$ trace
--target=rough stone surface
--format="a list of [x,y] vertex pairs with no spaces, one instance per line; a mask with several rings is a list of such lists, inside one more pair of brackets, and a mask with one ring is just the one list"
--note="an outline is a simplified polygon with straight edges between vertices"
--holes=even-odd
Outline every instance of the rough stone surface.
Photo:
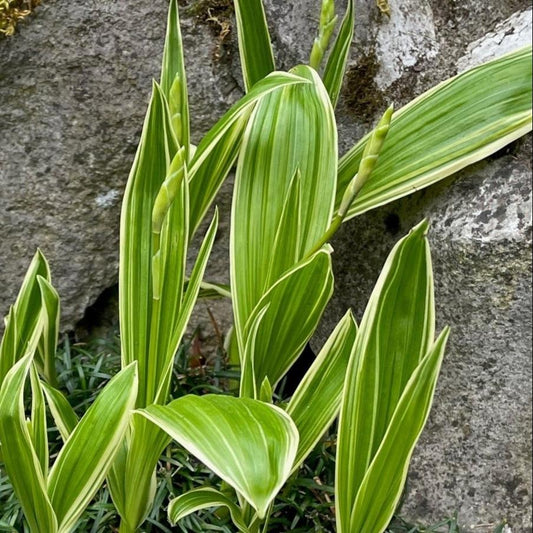
[[[436,186],[362,216],[344,225],[334,241],[336,293],[314,344],[318,345],[349,305],[359,318],[381,267],[394,242],[424,216],[430,218],[439,327],[450,323],[452,335],[430,420],[413,459],[404,512],[407,517],[426,523],[458,511],[462,525],[492,532],[491,525],[506,517],[514,533],[531,531],[531,167],[531,138],[517,142],[487,160]],[[0,40],[0,120],[2,139],[0,162],[0,316],[14,298],[25,269],[36,247],[40,245],[52,263],[54,278],[62,296],[65,328],[71,327],[104,289],[116,283],[119,204],[140,131],[152,78],[158,74],[163,39],[166,3],[91,1],[75,4],[62,0],[46,0],[11,39]],[[341,152],[367,131],[390,101],[399,107],[434,84],[470,66],[500,54],[529,38],[531,14],[528,0],[466,0],[458,2],[390,0],[391,18],[381,15],[374,0],[357,0],[357,25],[352,56],[338,111]],[[242,92],[235,33],[225,0],[190,0],[181,2],[195,141]],[[279,65],[286,69],[307,59],[317,20],[317,0],[265,0]],[[222,220],[209,279],[226,282],[231,186],[228,182],[221,195]],[[211,308],[223,332],[231,322],[227,305],[217,303]],[[204,303],[196,311],[194,322],[212,332]]]

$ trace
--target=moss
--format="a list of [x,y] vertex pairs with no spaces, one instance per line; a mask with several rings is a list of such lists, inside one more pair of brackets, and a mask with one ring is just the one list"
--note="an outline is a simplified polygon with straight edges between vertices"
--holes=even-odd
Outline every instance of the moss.
[[40,0],[0,0],[0,34],[3,34],[7,36],[12,35],[15,31],[17,24],[29,15],[32,11],[40,2]]
[[384,96],[375,83],[375,78],[378,72],[379,67],[377,59],[374,51],[370,51],[358,61],[356,65],[348,69],[346,76],[344,96],[346,104],[350,110],[359,118],[368,123],[372,122],[377,114],[382,113],[387,106]]
[[195,0],[191,3],[185,3],[187,13],[195,17],[199,23],[207,25],[211,30],[216,40],[216,47],[214,53],[214,58],[218,61],[221,57],[223,49],[232,31],[232,17],[234,13],[234,9],[233,0]]

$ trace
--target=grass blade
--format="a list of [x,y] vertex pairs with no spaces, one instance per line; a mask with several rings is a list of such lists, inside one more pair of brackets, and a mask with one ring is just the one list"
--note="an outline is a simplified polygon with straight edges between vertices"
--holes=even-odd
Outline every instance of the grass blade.
[[[493,153],[531,130],[531,100],[532,96],[531,77],[531,47],[527,47],[465,72],[440,84],[417,98],[395,113],[391,124],[386,143],[373,173],[350,208],[347,219],[400,198],[430,185]],[[346,188],[357,171],[368,135],[341,158],[339,168],[336,205],[339,206]]]

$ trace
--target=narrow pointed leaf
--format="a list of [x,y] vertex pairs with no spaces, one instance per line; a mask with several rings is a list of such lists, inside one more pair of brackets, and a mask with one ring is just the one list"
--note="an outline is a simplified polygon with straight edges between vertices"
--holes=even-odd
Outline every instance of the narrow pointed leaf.
[[137,391],[137,377],[136,364],[131,364],[114,377],[103,390],[80,421],[61,450],[50,472],[48,483],[48,492],[59,523],[59,532],[67,532],[71,530],[103,482],[126,431],[135,402]]
[[[0,385],[7,373],[14,363],[27,354],[34,352],[40,337],[42,329],[41,306],[41,294],[37,278],[41,276],[50,281],[50,269],[44,256],[39,249],[34,256],[26,273],[15,303],[11,309],[7,320],[5,333],[0,344]],[[43,365],[39,354],[36,354],[36,360],[41,370]]]
[[434,334],[434,316],[433,283],[430,254],[426,236],[427,226],[425,220],[397,243],[388,258],[372,294],[362,319],[353,354],[348,368],[340,417],[337,457],[336,488],[339,532],[353,531],[349,527],[352,508],[364,477],[381,444],[395,410],[409,380],[433,342]]
[[57,428],[64,442],[66,441],[78,423],[78,417],[64,395],[58,390],[45,383],[41,383],[42,388],[51,413]]
[[[287,265],[286,255],[296,262],[304,258],[328,228],[332,217],[337,159],[337,136],[333,110],[327,93],[318,75],[311,67],[299,66],[292,72],[308,79],[311,83],[288,86],[265,97],[259,102],[249,121],[237,167],[232,213],[231,250],[231,279],[236,329],[242,347],[242,332],[253,310],[263,296],[278,279]],[[287,196],[299,201],[299,206],[293,214],[297,222],[287,215]],[[290,235],[284,234],[281,243],[279,221],[283,217]],[[298,173],[299,188],[293,180]],[[281,250],[276,248],[276,241],[280,242]],[[275,263],[270,260],[274,255],[277,259]],[[291,249],[287,249],[287,243],[291,243]]]
[[358,493],[351,515],[350,532],[374,531],[380,533],[385,531],[395,511],[401,496],[407,475],[411,455],[428,417],[449,331],[447,327],[441,334],[433,346],[414,371],[401,396],[380,447],[366,473]]
[[[465,72],[440,84],[417,98],[395,113],[391,124],[386,143],[371,177],[362,189],[349,211],[347,219],[405,196],[430,185],[493,153],[531,130],[532,70],[531,47],[527,47]],[[340,159],[336,205],[340,204],[344,191],[357,172],[367,136]]]
[[166,176],[168,167],[177,149],[171,130],[166,102],[157,84],[154,84],[153,91],[135,160],[127,184],[122,208],[121,223],[119,285],[119,301],[123,367],[135,360],[139,360],[139,399],[140,405],[144,401],[146,393],[146,380],[149,372],[150,319],[152,311],[152,212],[155,199]]
[[324,72],[323,79],[332,103],[333,107],[336,107],[339,95],[341,90],[354,31],[355,21],[355,0],[348,0],[347,9],[333,47],[329,55]]
[[173,401],[167,406],[151,406],[138,412],[158,425],[230,485],[255,508],[259,516],[263,518],[269,505],[290,474],[298,444],[298,433],[294,423],[287,414],[277,407],[256,400],[216,395],[197,396],[189,395]]
[[298,451],[293,468],[294,472],[310,453],[337,416],[340,408],[344,383],[349,360],[353,349],[357,332],[357,327],[351,312],[348,312],[339,323],[328,339],[310,368],[300,383],[291,399],[287,408],[287,412],[294,421],[298,429],[300,437]]
[[275,70],[274,56],[263,4],[261,0],[234,0],[236,19],[238,32],[239,48],[242,69],[246,90],[250,91],[251,87]]
[[171,121],[173,125],[178,120],[178,126],[174,128],[179,144],[185,148],[188,161],[189,145],[189,117],[187,85],[178,6],[178,0],[171,0],[169,7],[166,36],[164,48],[161,75],[161,88],[167,99],[171,112]]
[[[316,328],[333,290],[330,250],[324,248],[286,273],[263,297],[249,319],[252,324],[257,313],[269,306],[263,318],[258,326],[253,354],[254,361],[253,365],[256,383],[255,391],[259,389],[262,382],[266,376],[274,388],[300,354]],[[247,325],[244,334],[244,339],[248,339],[249,329]]]
[[152,507],[156,490],[156,466],[163,450],[170,440],[167,434],[151,422],[143,417],[133,416],[130,434],[121,445],[108,476],[108,485],[115,505],[121,517],[121,521],[128,525],[126,530],[136,531],[147,517]]
[[229,511],[233,522],[240,532],[244,533],[248,533],[248,529],[243,519],[241,511],[237,505],[220,491],[209,487],[189,491],[170,501],[168,508],[168,514],[169,520],[173,525],[183,518],[197,511],[213,507],[226,507]]
[[46,482],[38,456],[33,446],[31,437],[27,427],[24,409],[24,385],[32,362],[33,354],[29,354],[18,361],[7,374],[0,390],[0,439],[2,446],[3,462],[17,498],[21,505],[26,519],[33,533],[53,533],[57,531],[57,521],[46,490]]
[[46,412],[43,393],[37,371],[34,364],[30,370],[31,392],[31,400],[32,404],[31,411],[31,436],[34,449],[38,457],[44,477],[46,478],[48,474],[48,465],[49,461],[47,429],[46,416]]
[[309,84],[308,80],[290,73],[274,72],[259,82],[222,117],[201,141],[192,159],[189,171],[190,187],[190,230],[193,234],[205,215],[215,196],[234,163],[237,156],[246,124],[253,107],[263,98],[270,93],[295,84]]
[[59,333],[60,307],[59,295],[49,281],[41,276],[37,276],[37,280],[41,294],[43,327],[42,334],[38,347],[43,365],[43,374],[47,382],[53,386],[57,386],[57,380],[55,362],[55,358]]
[[[152,277],[158,276],[158,296],[154,292],[151,310],[151,316],[149,352],[145,360],[145,392],[140,401],[145,402],[139,405],[151,404],[155,401],[159,391],[177,350],[182,336],[176,337],[176,329],[179,325],[182,308],[188,245],[188,225],[189,205],[187,173],[184,167],[184,175],[164,220],[160,236],[160,247],[157,253],[159,262],[157,266],[152,263]],[[158,273],[153,272],[157,267]]]
[[[176,312],[175,324],[172,330],[169,338],[167,359],[159,377],[157,392],[155,396],[155,401],[159,403],[163,403],[167,401],[168,389],[171,373],[173,361],[173,356],[177,351],[197,299],[203,277],[214,242],[218,226],[218,210],[216,210],[210,225],[207,231],[201,246],[184,294],[180,307]],[[168,274],[172,276],[172,270]]]

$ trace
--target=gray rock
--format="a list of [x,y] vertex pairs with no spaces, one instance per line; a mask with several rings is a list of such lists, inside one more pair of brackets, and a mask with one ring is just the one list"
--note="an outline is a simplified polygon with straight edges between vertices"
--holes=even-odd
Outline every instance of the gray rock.
[[[464,526],[478,526],[507,518],[514,532],[531,531],[531,359],[530,234],[531,230],[530,141],[521,141],[489,159],[438,185],[346,223],[334,241],[337,292],[314,344],[318,345],[349,305],[360,315],[383,262],[394,242],[425,215],[431,220],[439,325],[451,324],[452,335],[430,422],[414,455],[404,512],[409,518],[426,522],[459,511]],[[104,289],[116,283],[119,203],[141,129],[152,77],[157,77],[164,35],[166,3],[91,1],[75,4],[62,0],[46,0],[11,39],[0,40],[0,122],[2,129],[0,160],[0,316],[12,301],[35,248],[40,245],[49,259],[63,301],[63,327],[69,330]],[[349,69],[338,110],[341,152],[358,140],[391,101],[399,107],[434,84],[483,59],[501,53],[507,44],[523,38],[530,29],[528,0],[466,0],[462,2],[391,0],[391,19],[379,13],[374,0],[357,0],[358,23]],[[226,0],[188,0],[182,10],[194,136],[196,141],[242,92],[236,41]],[[285,68],[307,60],[318,18],[318,0],[265,0],[279,63]],[[231,186],[228,182],[221,195],[222,221],[209,279],[226,282]],[[223,331],[230,324],[229,306],[219,303],[212,310]],[[206,328],[212,328],[203,303],[193,319]]]

